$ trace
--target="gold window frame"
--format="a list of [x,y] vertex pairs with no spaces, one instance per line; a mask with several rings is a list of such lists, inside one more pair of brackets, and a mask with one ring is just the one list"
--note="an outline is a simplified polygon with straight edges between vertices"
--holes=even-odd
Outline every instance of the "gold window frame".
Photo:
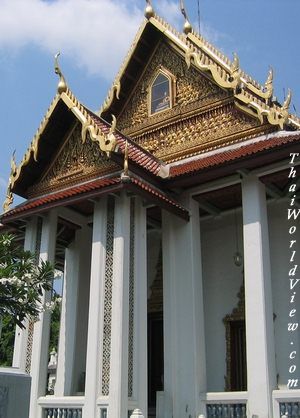
[[[166,69],[162,67],[160,67],[153,77],[149,86],[148,91],[148,114],[150,117],[172,109],[174,105],[175,91],[176,80],[173,74]],[[169,99],[170,106],[164,109],[157,111],[153,113],[151,112],[152,102],[152,93],[153,85],[155,81],[160,74],[164,76],[168,79],[169,83],[170,101]]]

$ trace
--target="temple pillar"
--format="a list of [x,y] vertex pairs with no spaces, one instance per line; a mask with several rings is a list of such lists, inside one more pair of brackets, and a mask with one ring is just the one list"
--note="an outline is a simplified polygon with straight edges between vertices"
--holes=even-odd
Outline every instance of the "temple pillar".
[[87,252],[87,246],[90,241],[90,232],[87,226],[76,231],[75,239],[65,251],[65,261],[63,291],[59,340],[58,357],[56,381],[54,394],[57,396],[71,396],[74,391],[74,367],[76,343],[76,321],[79,301],[78,296],[79,280],[84,271],[81,271],[81,266],[84,265],[84,258]]
[[[48,355],[49,345],[50,323],[51,314],[48,310],[44,312],[40,313],[39,319],[34,323],[33,344],[32,353],[34,353],[31,362],[31,374],[32,380],[31,385],[30,412],[29,414],[30,418],[40,418],[41,414],[41,409],[38,405],[38,397],[45,395],[47,377]],[[57,225],[57,214],[55,210],[52,210],[44,216],[43,221],[42,228],[40,252],[40,259],[44,261],[47,260],[54,264],[55,258],[56,235]],[[42,301],[42,305],[51,300],[51,290],[43,293]]]
[[130,198],[123,192],[120,197],[116,198],[115,203],[114,235],[113,256],[112,304],[111,321],[111,340],[110,363],[109,397],[108,418],[122,418],[127,417],[128,403],[128,335],[129,311],[129,278],[130,230]]
[[144,418],[147,418],[147,411],[148,407],[147,396],[148,379],[147,378],[147,225],[146,208],[144,207],[141,198],[137,197],[131,202],[130,225],[130,258],[129,291],[129,368],[128,366],[129,374],[128,396],[134,400],[138,408],[142,411]]
[[200,237],[199,206],[191,197],[187,197],[184,203],[190,212],[190,220],[187,222],[163,210],[162,222],[164,311],[164,418],[181,418],[187,416],[193,417],[205,412],[205,403],[200,401],[205,398],[206,390],[206,367],[203,296],[202,283],[202,271]]
[[107,199],[105,198],[96,202],[94,208],[92,246],[90,284],[89,314],[88,323],[87,351],[86,366],[86,376],[85,385],[86,389],[85,396],[85,402],[83,410],[83,418],[89,418],[98,416],[97,407],[97,401],[100,391],[101,373],[102,367],[101,344],[103,330],[104,314],[105,276],[107,236]]
[[[25,328],[21,329],[20,327],[16,326],[13,358],[12,367],[19,368],[22,372],[26,372],[26,361],[28,338],[28,333],[29,323],[28,319],[25,319],[24,324]],[[24,249],[33,253],[35,253],[36,248],[37,232],[37,218],[35,217],[28,220],[26,225],[25,236]]]
[[258,416],[262,418],[269,418],[273,417],[272,408],[272,390],[276,388],[276,378],[272,298],[268,228],[267,209],[265,187],[255,176],[248,176],[242,182],[243,222],[244,246],[245,300],[246,326],[247,369],[248,411],[247,416]]

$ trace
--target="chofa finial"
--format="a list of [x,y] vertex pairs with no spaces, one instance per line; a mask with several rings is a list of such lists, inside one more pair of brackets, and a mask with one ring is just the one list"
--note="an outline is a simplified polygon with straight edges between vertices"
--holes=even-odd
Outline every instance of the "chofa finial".
[[286,111],[290,110],[289,109],[289,108],[291,101],[292,93],[290,89],[288,89],[288,92],[284,102],[282,106],[282,109]]
[[184,1],[182,0],[180,0],[180,8],[181,12],[185,19],[185,21],[184,25],[183,30],[186,35],[192,31],[192,27],[189,21],[184,4]]
[[59,51],[56,55],[55,53],[55,73],[59,75],[60,78],[59,81],[57,88],[58,93],[60,94],[67,91],[67,85],[64,77],[59,66],[58,59],[60,53]]
[[154,11],[151,0],[146,0],[146,7],[144,13],[145,17],[148,19],[149,19],[154,16]]

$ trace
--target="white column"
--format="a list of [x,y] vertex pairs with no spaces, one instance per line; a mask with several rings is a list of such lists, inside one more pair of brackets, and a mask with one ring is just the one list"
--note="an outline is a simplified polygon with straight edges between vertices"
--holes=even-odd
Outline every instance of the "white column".
[[148,385],[147,376],[147,227],[146,208],[144,207],[140,198],[135,197],[135,216],[134,253],[134,283],[135,287],[134,314],[134,377],[133,396],[136,401],[138,408],[142,411],[144,418],[147,418],[147,389]]
[[[31,383],[30,414],[29,413],[30,418],[41,418],[41,409],[37,406],[37,401],[39,397],[45,394],[47,377],[48,355],[49,344],[50,324],[51,313],[46,311],[40,314],[39,320],[35,323],[34,328],[31,369],[32,382]],[[40,253],[40,259],[45,261],[48,260],[53,263],[55,258],[56,230],[57,230],[57,216],[56,211],[52,210],[43,219]],[[51,300],[51,292],[49,291],[44,293],[42,302],[45,303]]]
[[83,418],[92,418],[97,416],[97,398],[100,392],[101,372],[101,341],[103,330],[103,305],[104,289],[105,267],[106,246],[107,200],[105,198],[95,203],[94,209],[93,228],[92,246],[91,267],[90,292],[88,330],[86,370],[85,397],[85,403],[83,411]]
[[[24,322],[25,328],[23,329],[17,326],[15,333],[14,350],[12,366],[18,368],[25,373],[26,369],[26,355],[27,351],[28,329],[29,321],[26,319]],[[36,241],[37,235],[37,217],[29,219],[26,225],[24,249],[33,253],[35,252]]]
[[115,219],[114,242],[114,252],[112,298],[112,318],[110,366],[110,380],[109,397],[108,418],[122,418],[127,417],[128,401],[128,328],[129,290],[129,256],[130,234],[130,200],[123,192],[120,197],[115,199]]
[[80,267],[83,262],[83,258],[85,254],[86,246],[89,245],[89,232],[88,227],[84,227],[76,231],[75,240],[66,250],[65,255],[64,282],[62,300],[62,307],[60,325],[57,371],[55,388],[54,392],[55,396],[72,396],[72,391],[74,360],[76,344],[76,324],[78,301],[78,289],[80,274]]
[[269,418],[273,416],[272,409],[272,391],[276,386],[276,377],[274,343],[274,333],[272,299],[269,245],[268,226],[265,187],[255,176],[249,176],[243,180],[242,185],[244,236],[245,307],[246,315],[247,376],[248,404],[248,416],[256,415],[262,418]]
[[179,418],[191,416],[197,416],[201,413],[205,413],[203,400],[206,392],[206,366],[204,320],[200,234],[199,209],[198,204],[191,198],[186,198],[184,205],[190,209],[190,221],[186,222],[171,214],[163,211],[162,223],[163,251],[164,314],[164,374],[165,418]]

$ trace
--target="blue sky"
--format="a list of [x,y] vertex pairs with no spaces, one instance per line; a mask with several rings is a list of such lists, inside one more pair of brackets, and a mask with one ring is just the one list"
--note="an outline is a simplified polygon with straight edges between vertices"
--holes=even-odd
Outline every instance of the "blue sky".
[[[0,158],[0,204],[4,201],[12,154],[15,149],[18,163],[21,159],[48,107],[56,92],[57,78],[53,69],[53,56],[57,51],[61,51],[61,66],[69,86],[78,98],[91,109],[95,110],[99,108],[143,18],[145,0],[0,0],[0,118],[1,126],[0,141],[1,145]],[[300,39],[300,0],[200,0],[200,25],[201,33],[226,54],[231,57],[233,52],[237,52],[240,58],[241,67],[259,82],[264,83],[270,64],[275,70],[275,95],[282,101],[289,87],[293,93],[291,111],[294,107],[300,116],[300,85],[299,81],[300,65],[299,43]],[[179,9],[179,1],[163,0],[152,1],[155,11],[180,30],[183,22]],[[194,27],[198,30],[198,0],[185,0],[186,8]]]

